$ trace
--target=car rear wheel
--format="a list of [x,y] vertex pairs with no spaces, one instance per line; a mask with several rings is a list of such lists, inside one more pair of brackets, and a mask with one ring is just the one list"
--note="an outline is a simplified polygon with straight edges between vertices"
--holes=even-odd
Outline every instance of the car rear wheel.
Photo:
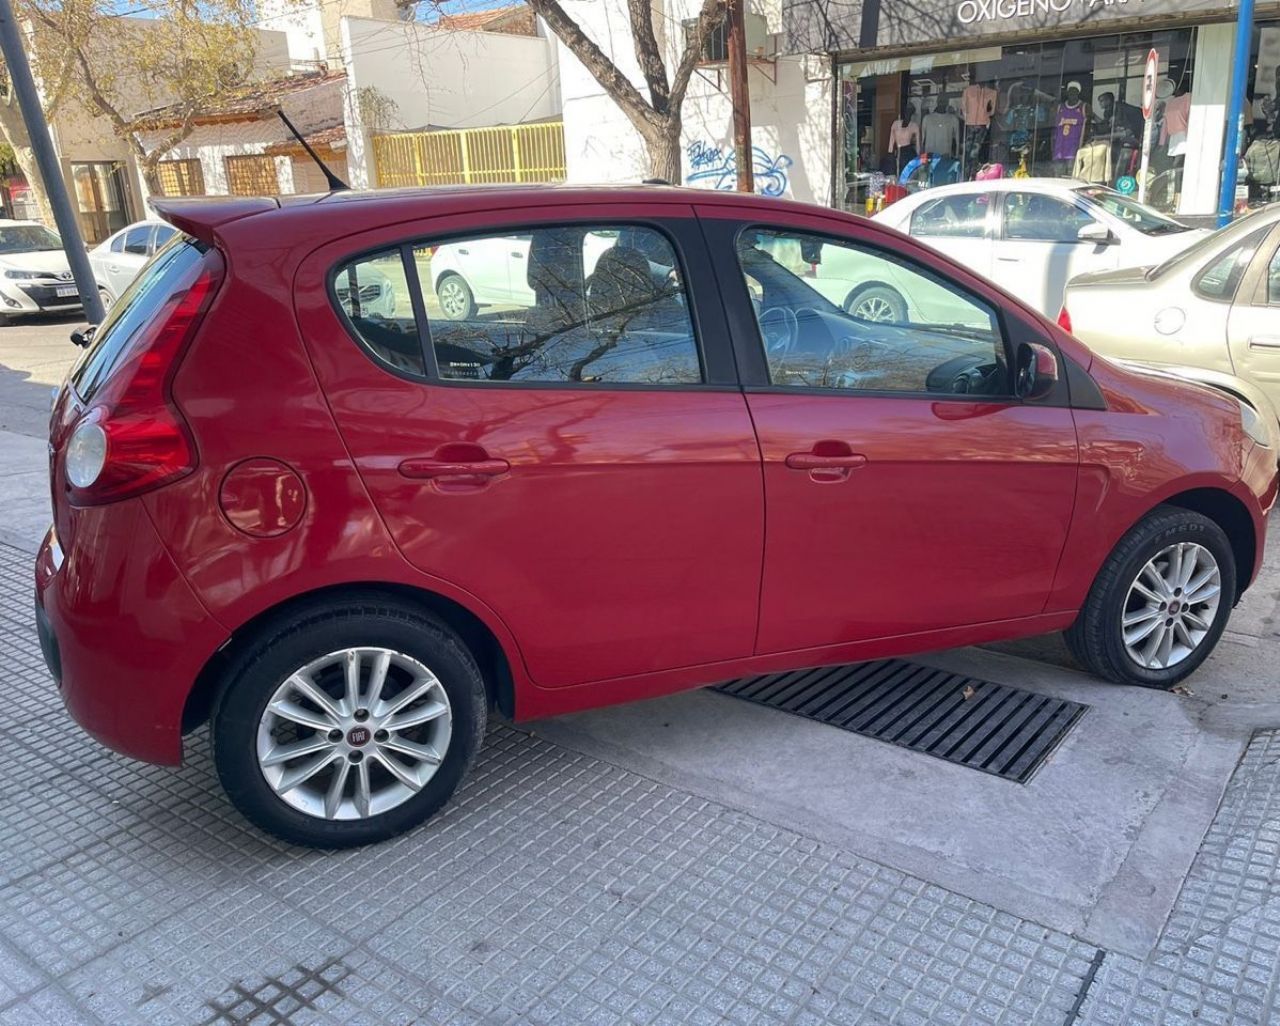
[[891,287],[883,285],[872,285],[854,291],[846,298],[845,305],[846,312],[859,319],[872,322],[890,322],[901,323],[907,321],[907,312],[906,303],[901,294]]
[[445,274],[440,280],[436,287],[437,299],[446,318],[453,320],[466,320],[475,316],[477,308],[472,291],[466,281],[458,274],[451,272]]
[[1126,533],[1103,566],[1074,625],[1066,633],[1067,642],[1077,660],[1094,674],[1115,682],[1168,689],[1187,677],[1210,655],[1225,628],[1236,593],[1236,566],[1230,542],[1220,526],[1198,512],[1162,505]]
[[472,763],[484,734],[487,704],[483,680],[469,651],[447,627],[414,608],[378,599],[355,606],[314,609],[270,631],[233,663],[213,717],[214,758],[219,776],[231,801],[254,824],[285,841],[312,847],[339,848],[380,841],[421,824],[445,804]]
[[108,290],[100,287],[98,290],[99,298],[104,312],[110,309],[113,302],[112,296]]

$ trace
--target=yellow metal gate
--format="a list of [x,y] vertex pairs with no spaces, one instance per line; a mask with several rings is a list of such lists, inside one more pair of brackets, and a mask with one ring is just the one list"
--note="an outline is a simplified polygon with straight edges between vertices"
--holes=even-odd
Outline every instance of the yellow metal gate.
[[563,123],[557,121],[523,125],[473,129],[379,134],[373,137],[374,160],[378,184],[382,186],[412,186],[487,183],[547,182],[565,179]]

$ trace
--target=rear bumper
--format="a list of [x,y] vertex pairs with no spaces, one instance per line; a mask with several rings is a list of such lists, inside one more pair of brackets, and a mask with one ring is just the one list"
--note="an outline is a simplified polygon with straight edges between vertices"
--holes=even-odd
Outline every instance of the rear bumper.
[[95,739],[122,754],[148,762],[178,765],[182,757],[182,719],[186,700],[203,666],[226,637],[226,632],[208,615],[168,556],[139,500],[131,500],[108,506],[77,511],[76,537],[64,553],[51,528],[36,557],[36,617],[42,652],[70,715]]

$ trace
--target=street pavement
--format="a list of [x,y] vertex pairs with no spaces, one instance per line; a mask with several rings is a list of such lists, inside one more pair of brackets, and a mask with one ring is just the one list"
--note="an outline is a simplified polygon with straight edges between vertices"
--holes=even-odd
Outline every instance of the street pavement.
[[0,1024],[332,1024],[487,1023],[1024,1024],[1267,1023],[1280,1018],[1280,712],[1275,614],[1280,594],[1280,558],[1271,558],[1218,651],[1181,695],[1105,686],[1074,669],[1056,638],[928,655],[924,663],[1085,703],[1090,709],[1026,786],[707,691],[531,724],[493,726],[475,771],[454,802],[427,827],[376,848],[340,853],[310,853],[272,842],[244,823],[218,792],[204,732],[190,738],[181,770],[138,765],[99,748],[68,719],[40,659],[31,618],[31,556],[48,520],[44,432],[49,393],[75,354],[61,324],[0,328],[0,745],[11,769],[0,781]]

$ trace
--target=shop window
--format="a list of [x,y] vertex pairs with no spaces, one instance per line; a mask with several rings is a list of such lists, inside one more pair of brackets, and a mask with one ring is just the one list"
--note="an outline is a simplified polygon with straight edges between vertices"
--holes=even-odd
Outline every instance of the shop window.
[[200,196],[205,194],[203,171],[200,161],[196,159],[162,160],[155,166],[162,195],[167,197]]
[[1073,205],[1051,196],[1039,193],[1011,192],[1005,195],[1003,203],[1004,237],[1009,240],[1060,243],[1078,243],[1080,228],[1096,223],[1089,214]]
[[228,190],[232,195],[251,196],[268,196],[277,194],[280,190],[275,158],[261,155],[245,155],[224,157],[228,183]]
[[986,233],[990,200],[986,194],[972,193],[942,197],[923,204],[912,214],[909,233],[918,236],[982,238]]
[[754,309],[772,383],[779,386],[844,389],[883,393],[1007,395],[1009,386],[1004,344],[994,308],[909,261],[849,241],[787,230],[750,229],[738,240],[739,261]]

